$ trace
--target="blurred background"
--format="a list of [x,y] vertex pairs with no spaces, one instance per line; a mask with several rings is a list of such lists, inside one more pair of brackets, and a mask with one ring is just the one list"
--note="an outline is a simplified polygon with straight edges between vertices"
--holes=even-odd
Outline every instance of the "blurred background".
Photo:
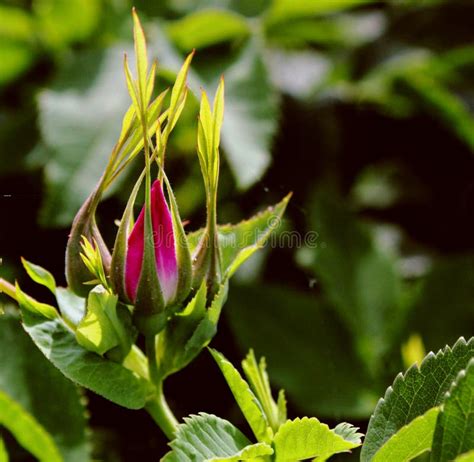
[[[371,411],[395,376],[427,352],[453,343],[459,336],[474,336],[474,2],[470,0],[397,0],[381,2],[365,0],[138,0],[134,2],[145,26],[151,54],[159,59],[158,87],[168,86],[189,50],[197,49],[188,81],[196,96],[203,87],[212,94],[222,73],[227,81],[218,218],[221,223],[238,221],[294,192],[278,242],[250,260],[234,279],[214,346],[237,364],[250,347],[267,358],[273,386],[285,388],[292,416],[310,415],[332,424],[345,419],[365,429]],[[64,284],[64,250],[72,218],[100,176],[120,129],[121,118],[129,104],[122,68],[123,51],[132,53],[131,1],[125,0],[1,0],[0,5],[0,235],[1,277],[19,280],[28,293],[44,299],[47,293],[28,281],[21,269],[20,256],[48,268]],[[145,412],[125,410],[87,393],[93,457],[105,461],[155,460],[166,452],[165,440]],[[167,380],[166,389],[172,407],[180,417],[203,410],[226,418],[249,433],[226,385],[206,351],[189,368]],[[195,150],[198,100],[191,96],[169,147],[167,171],[190,230],[202,226],[205,217],[204,192]],[[100,207],[100,226],[110,246],[136,171],[130,171]],[[27,454],[6,434],[11,460],[29,460]],[[6,352],[19,334],[13,329],[0,346]],[[42,360],[25,339],[24,347],[37,362]],[[30,376],[31,385],[21,393],[35,393],[35,378]],[[54,400],[45,388],[44,400]]]

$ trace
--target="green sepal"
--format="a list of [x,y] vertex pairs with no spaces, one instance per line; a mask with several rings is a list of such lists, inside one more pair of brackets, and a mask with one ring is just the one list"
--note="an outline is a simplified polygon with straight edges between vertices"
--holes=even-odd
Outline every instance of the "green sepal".
[[129,198],[120,223],[116,237],[111,260],[110,277],[111,283],[114,290],[122,301],[129,304],[133,303],[128,297],[125,282],[125,267],[129,233],[133,220],[133,210],[137,195],[145,174],[143,171],[135,184]]
[[96,187],[86,200],[74,218],[66,248],[66,278],[68,285],[74,293],[80,296],[86,296],[90,290],[90,286],[86,284],[91,278],[89,270],[85,265],[80,256],[83,251],[81,243],[83,242],[83,236],[92,243],[95,240],[101,255],[105,273],[109,274],[111,258],[110,253],[97,226],[95,216],[96,210],[102,196],[104,176],[99,181]]
[[56,309],[52,306],[44,303],[39,302],[30,296],[23,292],[20,288],[19,284],[16,282],[15,286],[16,292],[16,296],[18,303],[22,309],[26,310],[34,314],[51,320],[60,316]]
[[[264,246],[271,234],[277,230],[281,223],[282,218],[292,194],[291,192],[278,203],[257,214],[249,219],[233,225],[218,225],[219,244],[222,275],[223,279],[229,278],[233,275],[240,265],[244,263],[251,255]],[[205,255],[201,248],[205,244],[206,233],[206,229],[204,228],[187,235],[189,245],[194,258],[202,257]],[[194,259],[193,266],[198,267]]]
[[165,328],[158,337],[157,346],[157,353],[160,375],[164,378],[184,368],[208,345],[216,333],[220,315],[228,293],[228,282],[223,283],[214,298],[209,304],[206,284],[204,281],[195,295],[182,312],[178,313],[169,320]]
[[156,349],[158,365],[160,376],[164,378],[171,374],[176,372],[183,368],[188,363],[187,359],[186,348],[183,348],[192,336],[197,326],[204,317],[206,313],[206,285],[203,283],[197,292],[182,311],[170,319],[165,328],[158,337],[157,342]]
[[163,177],[167,190],[172,219],[178,270],[178,281],[176,295],[173,303],[178,305],[187,298],[191,290],[192,278],[192,264],[191,255],[184,227],[180,217],[176,200],[172,189],[168,179],[163,171]]

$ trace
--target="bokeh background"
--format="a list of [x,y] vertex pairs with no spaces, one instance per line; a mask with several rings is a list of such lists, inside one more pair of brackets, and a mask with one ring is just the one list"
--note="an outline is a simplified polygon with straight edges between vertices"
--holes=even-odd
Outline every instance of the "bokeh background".
[[[372,409],[396,375],[425,351],[436,350],[474,332],[474,4],[469,0],[397,0],[382,2],[363,0],[135,0],[136,6],[147,31],[150,53],[160,61],[159,88],[169,85],[187,52],[197,49],[188,81],[196,96],[202,87],[212,94],[222,73],[227,83],[218,217],[221,223],[236,222],[294,192],[281,230],[288,233],[253,259],[236,275],[214,345],[237,364],[250,347],[266,356],[273,385],[286,389],[291,417],[308,414],[330,423],[348,419],[365,430]],[[124,0],[1,0],[0,9],[0,276],[17,280],[34,296],[46,298],[45,292],[29,282],[21,269],[20,256],[48,268],[63,285],[64,247],[72,219],[101,174],[119,131],[121,118],[129,103],[122,70],[123,51],[132,52],[131,2]],[[155,460],[166,451],[165,440],[145,412],[125,410],[87,393],[94,458],[105,461]],[[180,417],[200,411],[215,413],[248,431],[215,364],[205,351],[189,368],[167,380],[166,389],[172,407]],[[182,212],[192,230],[202,225],[205,217],[204,192],[195,149],[198,99],[191,96],[170,144],[167,168]],[[108,243],[112,245],[116,218],[120,217],[139,164],[135,165],[100,207],[100,225]],[[27,454],[6,435],[13,461],[29,460]],[[8,351],[7,337],[3,336],[2,349]]]

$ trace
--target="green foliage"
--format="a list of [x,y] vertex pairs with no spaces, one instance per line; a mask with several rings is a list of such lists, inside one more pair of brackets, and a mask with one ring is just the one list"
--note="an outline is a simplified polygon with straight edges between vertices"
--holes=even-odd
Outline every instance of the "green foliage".
[[321,280],[328,298],[349,330],[354,336],[359,354],[372,369],[377,366],[381,357],[390,346],[402,323],[404,315],[401,303],[401,287],[394,263],[388,256],[376,247],[367,230],[362,227],[348,210],[327,191],[318,194],[313,203],[313,219],[312,228],[318,231],[321,244],[315,251],[314,264],[315,273]]
[[258,442],[264,442],[268,443],[272,441],[273,433],[269,425],[268,418],[264,411],[261,403],[250,388],[247,382],[242,378],[240,374],[228,360],[221,354],[215,350],[210,349],[211,352],[226,380],[236,401],[249,424]]
[[401,428],[383,444],[381,448],[376,453],[372,460],[375,462],[389,461],[407,462],[413,459],[419,455],[431,449],[436,423],[439,413],[439,408],[436,407],[429,410],[425,413],[415,418],[408,424]]
[[403,375],[398,375],[392,386],[388,388],[384,398],[380,400],[370,421],[361,455],[361,462],[372,460],[377,452],[393,435],[403,427],[432,408],[441,405],[444,400],[444,396],[459,373],[466,368],[474,353],[474,338],[467,342],[461,338],[452,348],[446,347],[435,355],[431,353],[425,358],[420,367],[414,366]]
[[35,419],[24,410],[7,395],[0,390],[0,424],[8,428],[22,446],[30,452],[42,462],[50,461],[55,462],[59,462],[63,460],[54,442],[49,434],[37,423]]
[[324,461],[333,455],[342,452],[346,452],[361,445],[360,437],[355,439],[347,440],[338,434],[330,430],[328,426],[319,422],[316,418],[306,418],[288,421],[280,427],[274,438],[275,460],[277,462],[293,460],[303,460],[313,458]]
[[[284,388],[298,407],[318,416],[330,416],[341,415],[359,417],[368,415],[374,407],[379,392],[370,379],[363,364],[354,353],[345,329],[337,320],[327,305],[315,297],[291,289],[267,285],[263,287],[257,286],[239,287],[228,301],[228,314],[231,328],[242,349],[250,345],[271,362],[273,380],[279,386]],[[291,306],[291,315],[287,312]]]
[[185,51],[190,51],[196,48],[201,48],[212,45],[231,40],[244,38],[249,32],[249,27],[243,17],[232,12],[219,9],[208,9],[195,12],[181,19],[167,23],[166,31],[172,41],[181,49]]
[[[221,266],[223,273],[226,277],[231,277],[236,270],[256,251],[264,246],[271,234],[279,228],[284,213],[292,194],[289,194],[280,202],[264,211],[257,214],[251,218],[234,225],[218,225],[218,231],[221,262]],[[188,235],[189,244],[192,252],[195,250],[202,235],[205,230],[200,230]]]
[[24,309],[22,312],[24,327],[36,345],[48,360],[52,363],[68,378],[74,382],[124,407],[132,409],[139,409],[144,406],[148,393],[148,386],[146,381],[136,376],[129,370],[118,364],[101,357],[85,349],[77,343],[74,333],[68,328],[60,318],[51,320],[33,315]]
[[249,460],[273,454],[273,449],[265,443],[252,444],[240,431],[229,422],[212,415],[202,413],[185,419],[185,423],[179,426],[175,440],[171,442],[172,452],[168,453],[162,460],[166,462],[203,462],[207,460],[232,462],[242,460]]
[[444,400],[442,409],[439,415],[433,441],[432,462],[447,462],[452,460],[457,456],[474,449],[474,359],[471,359],[465,370],[461,371]]
[[10,315],[0,317],[0,329],[2,334],[0,338],[0,390],[6,406],[0,405],[0,414],[6,418],[7,408],[11,412],[8,422],[3,423],[26,448],[42,460],[60,460],[75,462],[82,462],[89,458],[90,453],[86,423],[84,400],[76,386],[68,380],[51,364],[47,361],[22,329],[19,319]]

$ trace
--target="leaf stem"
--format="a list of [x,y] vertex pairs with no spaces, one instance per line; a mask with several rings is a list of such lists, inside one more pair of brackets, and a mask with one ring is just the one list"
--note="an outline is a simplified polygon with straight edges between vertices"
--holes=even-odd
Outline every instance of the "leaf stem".
[[148,402],[145,408],[169,440],[174,440],[178,425],[178,421],[169,407],[163,392],[163,383],[156,384],[156,393],[153,399]]
[[17,301],[16,290],[14,286],[3,278],[0,278],[0,293],[4,293],[14,300]]

